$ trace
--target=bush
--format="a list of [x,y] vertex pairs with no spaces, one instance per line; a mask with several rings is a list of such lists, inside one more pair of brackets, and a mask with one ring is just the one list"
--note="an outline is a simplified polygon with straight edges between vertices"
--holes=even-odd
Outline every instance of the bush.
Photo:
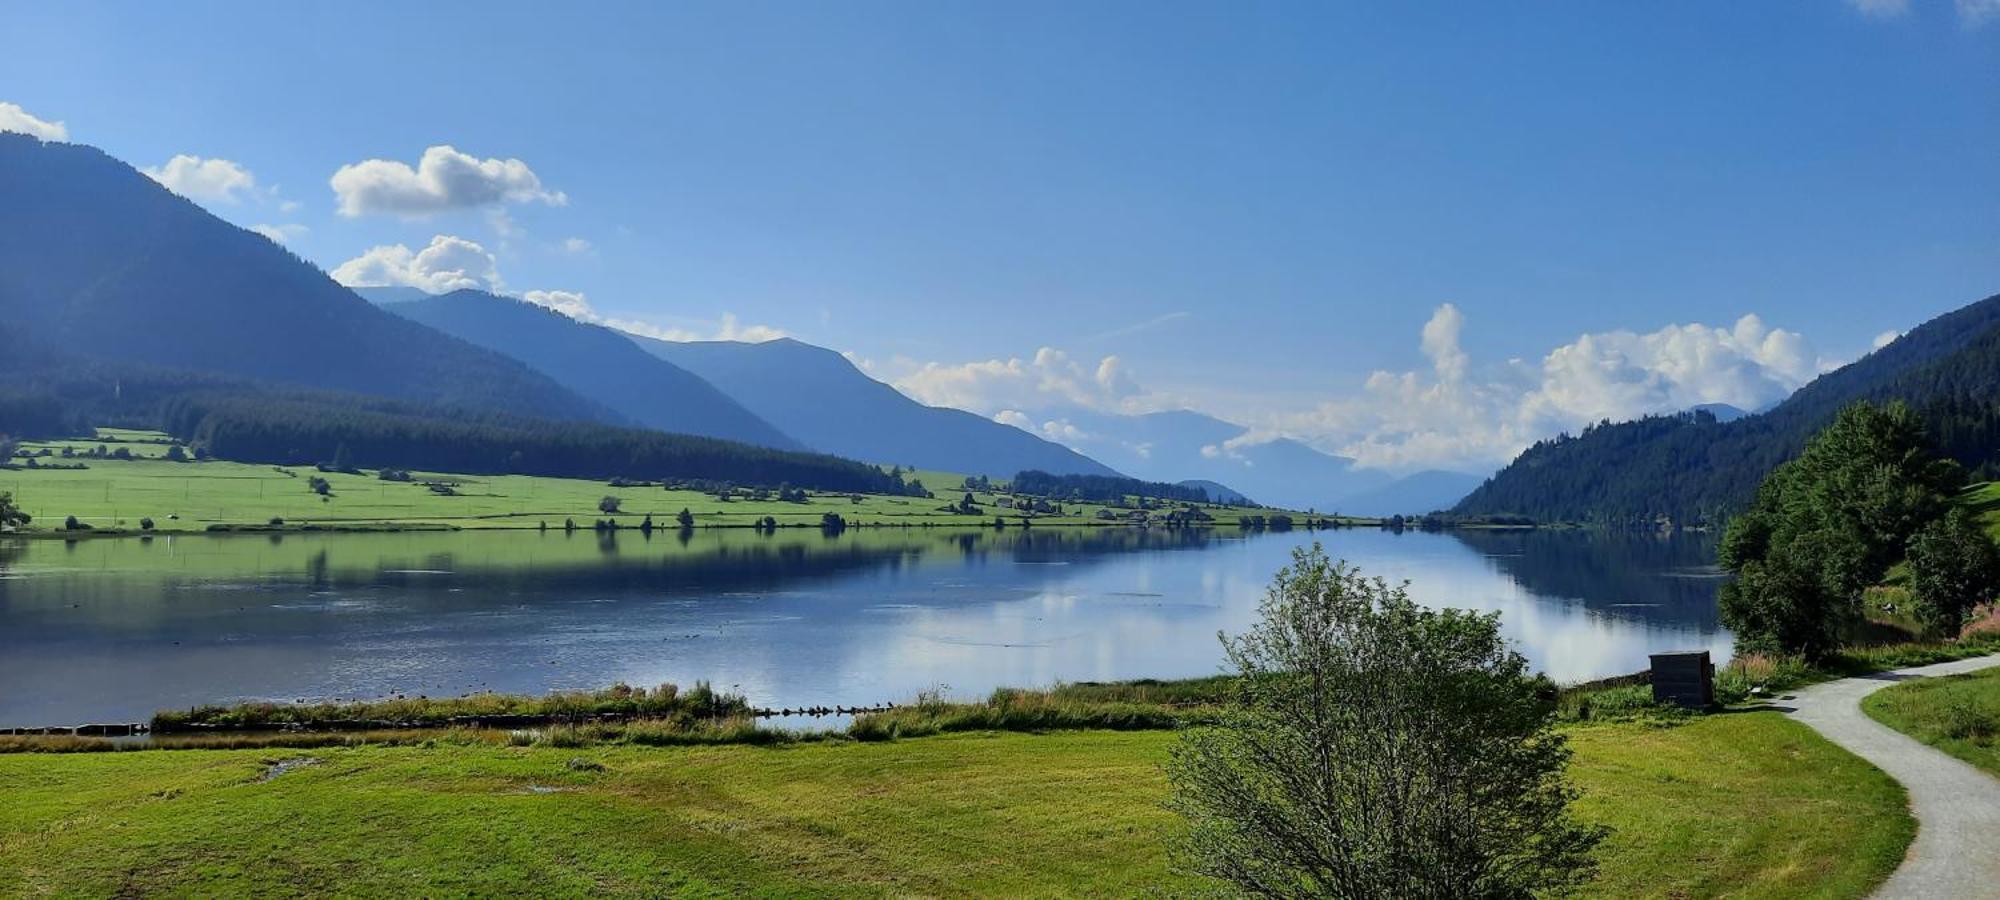
[[0,528],[14,528],[27,525],[32,521],[32,517],[17,506],[11,492],[0,492]]
[[1576,793],[1563,777],[1570,753],[1555,725],[1556,691],[1501,637],[1497,615],[1419,607],[1402,589],[1334,562],[1316,547],[1297,551],[1260,606],[1261,621],[1247,633],[1223,643],[1238,677],[1238,702],[1212,723],[1184,730],[1169,763],[1173,808],[1188,820],[1182,855],[1194,870],[1250,894],[1266,896],[1525,897],[1563,890],[1589,879],[1603,830],[1578,824],[1569,812]]
[[1945,638],[1957,638],[1974,608],[1992,599],[2000,585],[2000,557],[1991,541],[1963,507],[1954,507],[1942,518],[1925,525],[1909,542],[1909,561],[1912,591],[1919,616],[1930,630]]
[[1813,437],[1799,456],[1777,468],[1761,483],[1752,509],[1730,521],[1717,554],[1722,565],[1737,576],[1718,594],[1722,622],[1736,633],[1740,648],[1800,654],[1817,661],[1834,652],[1862,616],[1860,596],[1904,556],[1911,536],[1948,511],[1965,478],[1956,464],[1938,458],[1928,447],[1918,419],[1901,403],[1882,408],[1859,402],[1842,410],[1832,424]]
[[1990,743],[1996,736],[2000,736],[2000,716],[1996,716],[1994,712],[1979,705],[1971,698],[1957,698],[1942,708],[1942,730],[1947,737],[1957,740],[1966,740],[1981,744]]

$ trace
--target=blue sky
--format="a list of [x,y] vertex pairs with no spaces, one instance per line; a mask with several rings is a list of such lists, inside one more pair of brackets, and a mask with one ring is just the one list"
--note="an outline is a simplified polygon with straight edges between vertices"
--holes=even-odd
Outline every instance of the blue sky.
[[[379,246],[421,251],[441,234],[480,245],[506,291],[582,293],[594,316],[706,336],[761,326],[849,352],[917,396],[1053,426],[1073,406],[1137,410],[1184,404],[1366,458],[1368,445],[1390,446],[1380,465],[1480,467],[1539,431],[1587,416],[1704,399],[1768,400],[1824,365],[1864,354],[1876,338],[2000,290],[2000,7],[1992,0],[1776,3],[1294,4],[599,4],[577,12],[524,4],[0,4],[0,100],[136,165],[162,168],[176,155],[226,161],[255,187],[207,181],[204,205],[241,225],[286,225],[289,246],[331,271]],[[500,174],[429,204],[389,180],[346,216],[330,180],[341,168],[376,158],[415,167],[428,148],[446,144]],[[1508,419],[1482,436],[1445,434],[1464,416]],[[1701,361],[1719,340],[1725,372],[1691,374],[1679,353]],[[1611,387],[1564,382],[1566,364],[1594,369]]]

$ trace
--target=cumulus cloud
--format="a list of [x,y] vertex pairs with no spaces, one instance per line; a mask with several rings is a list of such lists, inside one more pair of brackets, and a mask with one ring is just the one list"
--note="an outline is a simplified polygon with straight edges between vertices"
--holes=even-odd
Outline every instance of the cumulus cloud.
[[750,343],[758,343],[789,337],[788,332],[772,326],[757,324],[744,325],[734,313],[724,313],[718,322],[712,323],[714,327],[706,330],[663,326],[640,320],[615,318],[596,320],[603,324],[628,333],[670,341],[734,341]]
[[381,213],[415,217],[452,210],[532,202],[561,206],[568,202],[563,192],[547,190],[532,169],[520,159],[479,159],[447,145],[428,147],[415,167],[399,161],[375,159],[342,166],[330,179],[340,214],[347,216]]
[[422,251],[414,251],[402,244],[377,246],[337,267],[332,273],[334,280],[351,287],[410,286],[436,294],[470,288],[497,292],[504,287],[494,255],[476,242],[450,235],[436,235]]
[[[1065,418],[1053,418],[1038,423],[1026,413],[1018,410],[1003,410],[993,416],[993,421],[1015,427],[1054,442],[1076,448],[1096,437]],[[1136,451],[1146,456],[1150,449],[1150,444],[1142,448],[1134,447]]]
[[587,255],[595,251],[594,245],[589,241],[580,237],[571,237],[564,240],[561,245],[564,252],[574,255]]
[[556,311],[577,320],[588,322],[594,322],[598,320],[597,314],[588,301],[585,294],[581,292],[558,290],[530,290],[520,295],[521,299]]
[[254,175],[240,164],[230,160],[214,158],[205,159],[194,155],[181,154],[175,156],[162,166],[142,168],[142,172],[175,193],[196,201],[235,204],[256,193],[258,187]]
[[1248,443],[1288,434],[1353,458],[1362,466],[1404,470],[1429,467],[1488,468],[1507,462],[1533,441],[1603,420],[1618,421],[1683,410],[1702,403],[1725,403],[1749,410],[1767,406],[1833,366],[1795,332],[1769,327],[1757,315],[1745,315],[1728,328],[1698,324],[1670,325],[1645,334],[1621,331],[1585,335],[1550,351],[1537,363],[1516,360],[1477,376],[1458,340],[1466,321],[1459,310],[1448,303],[1437,310],[1423,329],[1420,345],[1430,364],[1428,371],[1372,372],[1357,395],[1328,401],[1309,411],[1268,415],[1259,432],[1237,439]]
[[1902,336],[1902,331],[1890,330],[1881,333],[1876,336],[1871,343],[1871,350],[1879,350],[1889,345]]
[[[417,252],[402,244],[377,246],[335,268],[331,276],[341,284],[351,287],[409,286],[435,294],[470,288],[506,294],[495,255],[476,242],[450,235],[436,235],[425,249]],[[607,316],[596,309],[583,291],[538,288],[513,295],[522,300],[554,310],[579,321],[601,325],[637,335],[675,341],[728,341],[761,342],[786,337],[788,333],[772,326],[742,323],[734,313],[724,313],[720,320],[697,328],[662,327],[642,320]]]
[[1160,400],[1142,389],[1118,356],[1105,356],[1094,365],[1079,362],[1060,349],[1043,346],[1029,359],[1016,357],[957,364],[926,363],[890,380],[892,385],[913,398],[930,405],[965,409],[991,416],[1005,409],[1041,409],[1064,404],[1099,411],[1126,412],[1149,411],[1160,406]]
[[304,225],[292,223],[285,224],[259,224],[248,226],[250,230],[266,237],[275,243],[284,244],[297,237],[303,236],[310,230]]
[[29,113],[19,105],[8,102],[0,102],[0,132],[12,132],[28,134],[45,141],[66,141],[69,136],[64,122],[43,120]]
[[520,299],[554,310],[582,322],[602,325],[631,334],[673,341],[739,341],[756,343],[788,336],[780,329],[763,325],[743,325],[735,314],[727,313],[711,328],[704,329],[663,327],[641,320],[605,316],[595,309],[583,292],[559,290],[530,290],[519,295]]
[[[1368,467],[1404,471],[1435,467],[1483,471],[1502,465],[1535,441],[1604,420],[1621,421],[1717,402],[1752,409],[1766,407],[1833,366],[1795,332],[1773,327],[1751,314],[1727,326],[1675,323],[1650,332],[1619,331],[1585,334],[1533,360],[1510,360],[1494,366],[1478,366],[1461,344],[1469,321],[1455,305],[1438,306],[1416,338],[1427,365],[1415,371],[1374,371],[1352,392],[1300,410],[1235,410],[1223,416],[1247,426],[1244,434],[1199,449],[1205,458],[1250,464],[1244,449],[1282,438],[1295,438]],[[882,367],[861,359],[857,363],[921,402],[965,409],[1071,446],[1096,439],[1064,418],[1068,410],[1129,414],[1185,407],[1175,397],[1141,386],[1116,356],[1087,365],[1054,348],[1043,348],[1031,358],[1014,357],[951,365],[897,359]]]

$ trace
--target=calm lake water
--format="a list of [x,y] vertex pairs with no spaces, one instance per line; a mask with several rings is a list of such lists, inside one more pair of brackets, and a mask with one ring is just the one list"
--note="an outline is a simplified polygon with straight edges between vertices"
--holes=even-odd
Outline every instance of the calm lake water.
[[202,537],[0,542],[0,726],[143,720],[157,709],[245,699],[371,698],[396,693],[526,692],[706,679],[767,706],[901,702],[927,687],[970,698],[1004,685],[1214,674],[1221,660],[1216,632],[1246,629],[1269,579],[1298,546],[1317,540],[1370,574],[1409,582],[1423,603],[1498,611],[1520,649],[1556,680],[1573,681],[1643,669],[1650,651],[1706,648],[1726,659],[1731,639],[1717,624],[1712,544],[1707,538],[1567,532],[1423,534],[1365,530],[1253,535],[1060,529],[962,532],[914,529],[760,535],[745,531],[599,535],[526,532]]

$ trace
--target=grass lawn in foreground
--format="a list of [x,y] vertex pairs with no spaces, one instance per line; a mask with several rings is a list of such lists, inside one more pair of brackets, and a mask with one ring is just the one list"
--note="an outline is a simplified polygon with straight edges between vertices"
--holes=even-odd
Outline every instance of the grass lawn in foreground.
[[[1038,735],[973,733],[889,742],[689,748],[460,746],[340,749],[0,755],[0,894],[160,892],[182,894],[281,892],[423,895],[502,892],[757,895],[1127,895],[1198,888],[1171,869],[1164,848],[1178,822],[1162,806],[1170,732],[1074,731]],[[1773,712],[1711,716],[1672,727],[1644,723],[1596,724],[1571,729],[1585,817],[1615,827],[1594,896],[1861,897],[1894,867],[1915,830],[1899,787],[1870,767]],[[264,781],[271,762],[295,757],[319,761]]]
[[2000,667],[1967,674],[1915,679],[1872,693],[1863,702],[1863,709],[1870,717],[2000,777]]

